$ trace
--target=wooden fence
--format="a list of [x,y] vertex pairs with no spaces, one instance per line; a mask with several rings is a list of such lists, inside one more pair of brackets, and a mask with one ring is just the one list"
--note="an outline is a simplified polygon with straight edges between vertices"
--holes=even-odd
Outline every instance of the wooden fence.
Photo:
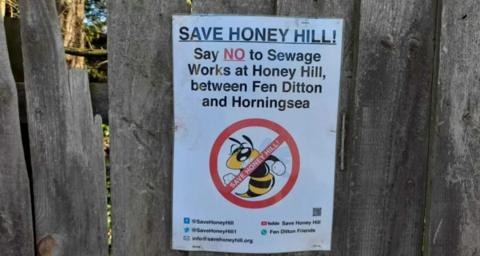
[[[170,250],[172,145],[173,131],[171,27],[171,15],[179,13],[214,13],[344,18],[346,24],[339,115],[333,239],[332,252],[292,253],[287,255],[447,255],[480,255],[480,4],[475,0],[399,0],[395,1],[309,0],[194,0],[191,8],[182,0],[109,1],[108,41],[109,75],[108,85],[94,85],[91,98],[86,74],[82,71],[67,71],[54,0],[20,0],[23,70],[24,86],[19,86],[20,109],[27,109],[22,119],[28,126],[29,144],[23,149],[15,83],[10,67],[4,28],[0,25],[0,255],[88,255],[108,255],[106,211],[105,167],[102,147],[101,118],[93,115],[92,108],[106,119],[107,115],[111,129],[111,163],[113,231],[112,255],[221,255],[214,253],[190,253]],[[10,45],[10,53],[19,49],[19,44]],[[19,61],[12,61],[15,71]]]

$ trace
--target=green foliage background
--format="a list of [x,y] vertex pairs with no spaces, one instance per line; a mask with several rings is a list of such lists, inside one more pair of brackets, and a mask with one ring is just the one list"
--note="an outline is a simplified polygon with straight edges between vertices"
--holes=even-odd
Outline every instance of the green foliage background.
[[[86,47],[90,49],[107,49],[107,18],[108,14],[107,9],[107,0],[85,0],[85,16],[84,27]],[[104,57],[90,57],[86,58],[86,63],[90,78],[90,81],[101,82],[107,82],[107,68],[108,62],[106,56]]]

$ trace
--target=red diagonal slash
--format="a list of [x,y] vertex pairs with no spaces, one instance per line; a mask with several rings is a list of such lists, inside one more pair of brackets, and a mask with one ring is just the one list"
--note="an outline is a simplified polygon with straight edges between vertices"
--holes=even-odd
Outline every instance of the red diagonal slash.
[[254,159],[245,167],[242,170],[238,175],[223,188],[226,192],[230,193],[237,187],[252,173],[272,155],[274,151],[278,149],[285,140],[282,136],[278,136],[261,152],[259,156]]

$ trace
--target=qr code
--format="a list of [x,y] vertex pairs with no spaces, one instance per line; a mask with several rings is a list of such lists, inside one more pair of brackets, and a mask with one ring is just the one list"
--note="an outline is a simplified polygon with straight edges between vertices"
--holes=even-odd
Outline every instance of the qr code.
[[315,217],[321,216],[322,210],[322,208],[313,208],[312,216]]

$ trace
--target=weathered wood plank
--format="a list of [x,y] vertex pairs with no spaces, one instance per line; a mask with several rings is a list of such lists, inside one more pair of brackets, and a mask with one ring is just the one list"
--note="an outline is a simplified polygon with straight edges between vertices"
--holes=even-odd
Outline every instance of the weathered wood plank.
[[29,132],[35,214],[35,227],[38,255],[105,255],[107,250],[105,226],[106,226],[106,211],[105,184],[103,164],[103,156],[98,119],[94,123],[85,73],[74,71],[68,75],[54,0],[49,1],[21,0],[20,5],[22,14],[21,27],[27,106],[27,112]]
[[27,107],[25,93],[25,88],[24,83],[17,83],[16,86],[18,97],[18,105],[19,109],[20,121],[22,124],[26,124],[27,122],[27,113],[26,109]]
[[[16,18],[5,18],[5,31],[7,38],[8,53],[10,58],[10,63],[15,80],[17,82],[18,100],[20,116],[20,123],[27,123],[26,112],[25,92],[24,83],[23,64],[21,48],[20,27],[20,20]],[[93,111],[102,117],[103,122],[108,124],[108,89],[106,83],[90,83],[90,88]]]
[[[89,83],[90,90],[91,102],[94,115],[100,115],[103,123],[108,124],[108,110],[109,106],[108,93],[108,88],[106,83]],[[24,83],[17,83],[18,101],[19,106],[20,118],[21,123],[27,123],[26,108],[25,90]]]
[[[199,0],[193,1],[192,8],[192,13],[203,13],[226,14],[259,15],[275,15],[275,1],[271,0]],[[231,254],[208,252],[189,252],[189,256],[206,256],[229,255],[233,255]],[[242,255],[240,254],[234,254],[237,255]]]
[[185,0],[146,0],[142,1],[109,1],[109,30],[108,37],[110,118],[111,132],[111,158],[113,237],[113,255],[180,255],[183,253],[170,250],[171,218],[171,187],[173,120],[172,83],[171,15],[175,13],[188,13],[188,7]]
[[76,172],[69,174],[71,179],[68,183],[70,188],[69,192],[74,194],[83,192],[85,195],[74,195],[71,197],[73,208],[83,214],[76,217],[75,229],[78,229],[77,233],[72,242],[75,246],[83,249],[83,252],[79,252],[75,255],[107,255],[108,248],[107,241],[107,198],[105,164],[103,145],[103,131],[101,126],[102,120],[100,116],[93,116],[92,107],[88,82],[88,73],[84,70],[70,70],[68,88],[71,102],[73,118],[71,126],[74,131],[70,135],[73,150],[78,151],[69,156],[71,172]]
[[0,16],[0,250],[3,255],[13,256],[16,255],[34,255],[34,246],[33,227],[29,180],[26,165],[23,148],[20,127],[17,97],[14,78],[10,68],[9,58],[7,49],[5,33],[3,22],[3,17]]
[[434,93],[436,100],[431,139],[430,176],[431,191],[430,196],[428,240],[427,255],[480,255],[480,103],[480,6],[476,0],[457,1],[442,1],[441,20],[438,81]]
[[[346,243],[345,236],[348,226],[347,218],[348,210],[348,192],[349,184],[348,182],[349,172],[343,170],[343,144],[344,136],[342,127],[347,113],[349,99],[354,89],[354,81],[353,77],[355,65],[355,35],[357,32],[358,26],[356,18],[358,13],[356,13],[359,2],[357,3],[351,0],[327,0],[323,1],[307,0],[300,2],[296,0],[277,0],[277,14],[281,16],[325,17],[340,18],[344,18],[344,29],[342,65],[342,73],[340,87],[340,95],[337,131],[337,156],[335,186],[334,213],[334,219],[332,243],[332,251],[327,255],[342,255]],[[301,254],[297,253],[291,255],[319,255],[316,253],[309,253]]]
[[[7,39],[8,52],[13,75],[17,83],[18,99],[20,118],[21,123],[27,123],[26,112],[25,93],[24,82],[23,84],[24,79],[21,47],[20,28],[20,20],[16,18],[5,18],[5,27]],[[106,83],[91,83],[90,86],[92,105],[94,113],[100,115],[104,123],[108,123],[108,89]]]
[[275,0],[213,0],[199,0],[197,1],[193,1],[192,6],[192,12],[199,13],[231,14],[236,14],[249,15],[247,14],[258,15],[262,14],[265,15],[275,15]]
[[358,54],[355,77],[355,88],[348,109],[346,151],[346,171],[349,179],[344,184],[348,184],[348,207],[346,215],[340,216],[340,221],[346,228],[341,234],[337,234],[336,255],[421,255],[425,204],[425,191],[427,174],[430,91],[433,73],[435,8],[430,1],[415,0],[385,1],[364,0],[359,8]]

